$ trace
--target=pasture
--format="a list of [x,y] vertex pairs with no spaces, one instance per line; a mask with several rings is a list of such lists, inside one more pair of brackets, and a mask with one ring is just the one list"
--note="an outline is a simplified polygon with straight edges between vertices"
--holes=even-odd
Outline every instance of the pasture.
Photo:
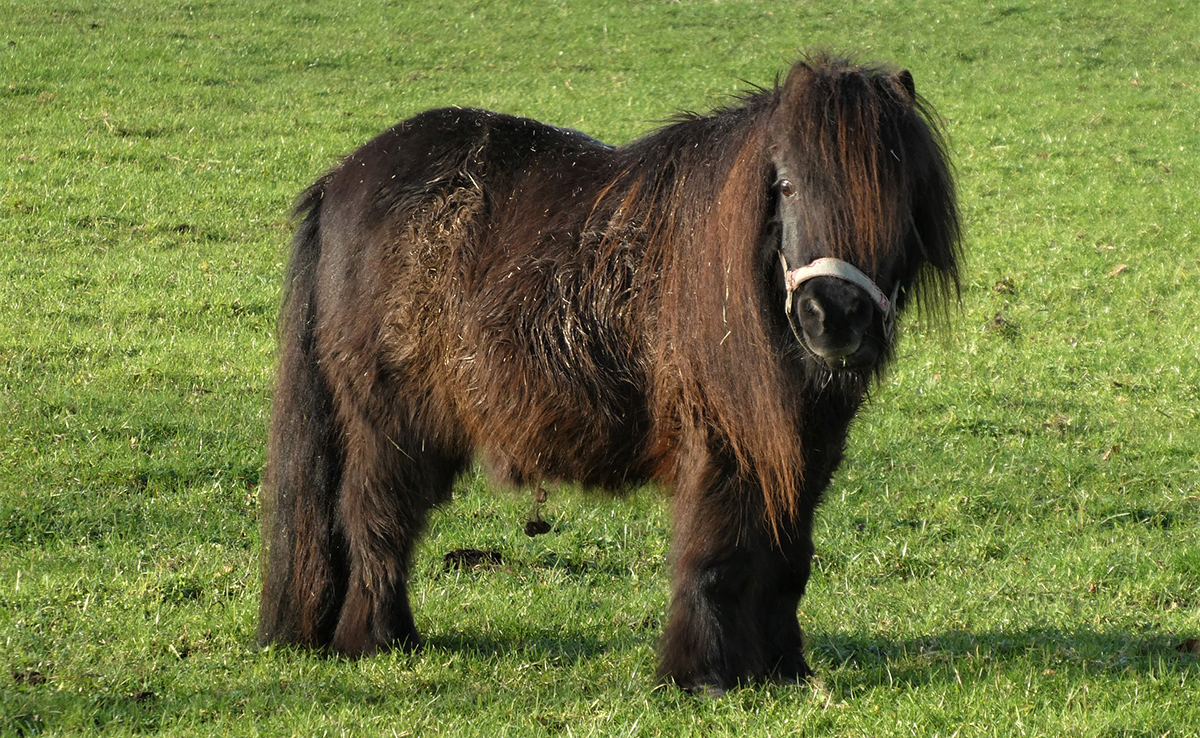
[[[55,4],[5,0],[0,3],[0,306],[0,735],[944,735],[1180,736],[1200,733],[1200,189],[1200,39],[1200,6],[1189,2],[882,0],[861,3],[705,2],[288,3],[286,7],[245,0]],[[899,357],[854,425],[846,458],[817,517],[815,574],[799,610],[817,680],[801,686],[752,686],[706,701],[658,684],[653,671],[668,592],[669,501],[649,488],[615,503],[570,489],[553,492],[543,509],[551,534],[526,538],[529,495],[497,494],[476,476],[435,516],[415,568],[411,597],[426,649],[350,662],[253,644],[258,593],[259,495],[274,365],[274,327],[295,195],[341,156],[404,116],[449,103],[485,107],[579,129],[614,144],[637,137],[680,109],[707,110],[750,83],[768,85],[803,49],[826,46],[905,67],[944,119],[956,167],[968,256],[961,306],[943,328],[914,312],[902,318]],[[460,548],[499,553],[482,566],[453,568],[442,557]]]

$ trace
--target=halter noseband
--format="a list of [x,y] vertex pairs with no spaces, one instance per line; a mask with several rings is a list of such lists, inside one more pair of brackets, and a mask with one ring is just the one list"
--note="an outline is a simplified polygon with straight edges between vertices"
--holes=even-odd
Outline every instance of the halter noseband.
[[785,277],[786,291],[785,311],[791,328],[797,339],[804,345],[803,335],[792,310],[793,293],[803,282],[818,277],[833,277],[852,283],[864,290],[883,316],[883,329],[885,338],[889,343],[895,338],[896,304],[900,286],[898,281],[894,287],[890,298],[862,271],[848,262],[830,257],[819,258],[802,267],[791,269],[781,249],[779,254]]

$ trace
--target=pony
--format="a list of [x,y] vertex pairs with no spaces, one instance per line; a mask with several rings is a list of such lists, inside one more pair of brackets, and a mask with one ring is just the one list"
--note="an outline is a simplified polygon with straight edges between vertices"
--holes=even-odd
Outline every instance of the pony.
[[709,114],[683,113],[646,137],[615,147],[570,129],[485,110],[448,108],[426,111],[396,125],[352,153],[302,192],[279,322],[278,374],[264,479],[263,580],[257,638],[352,657],[421,644],[407,593],[412,557],[431,509],[449,500],[456,477],[477,462],[499,483],[524,488],[566,480],[617,493],[648,482],[673,491],[672,594],[660,648],[660,677],[690,691],[719,694],[739,683],[804,680],[809,674],[796,610],[810,575],[813,513],[842,458],[849,425],[894,351],[896,315],[911,304],[941,312],[958,296],[961,237],[951,167],[940,122],[907,72],[823,54],[804,57],[770,88],[754,88]]

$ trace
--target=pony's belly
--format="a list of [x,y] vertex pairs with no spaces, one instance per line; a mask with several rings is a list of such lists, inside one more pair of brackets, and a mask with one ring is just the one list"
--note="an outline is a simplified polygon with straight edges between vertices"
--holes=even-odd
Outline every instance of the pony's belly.
[[544,481],[578,483],[585,486],[617,492],[647,481],[648,475],[643,456],[645,445],[645,429],[639,413],[631,408],[629,414],[600,423],[584,409],[575,408],[576,412],[555,413],[553,419],[542,416],[538,408],[520,417],[502,419],[492,415],[473,432],[477,457],[496,481],[517,486],[535,485]]

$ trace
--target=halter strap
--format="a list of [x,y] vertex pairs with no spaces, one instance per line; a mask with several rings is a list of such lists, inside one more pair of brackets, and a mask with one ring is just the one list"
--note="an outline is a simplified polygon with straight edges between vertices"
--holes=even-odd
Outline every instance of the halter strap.
[[789,323],[797,338],[803,343],[802,334],[792,312],[792,299],[794,291],[805,281],[818,277],[832,277],[847,281],[863,289],[882,314],[885,337],[890,342],[894,337],[896,313],[895,302],[898,296],[900,285],[897,281],[889,298],[866,274],[849,262],[830,257],[819,258],[804,266],[793,269],[789,268],[786,258],[781,249],[779,253],[784,272],[787,294],[785,308]]
[[853,283],[864,290],[883,314],[887,314],[892,311],[892,304],[895,294],[891,300],[883,292],[868,276],[852,264],[835,258],[826,257],[817,259],[805,266],[789,270],[785,267],[785,275],[788,291],[794,290],[803,282],[816,277],[826,276],[838,278]]

